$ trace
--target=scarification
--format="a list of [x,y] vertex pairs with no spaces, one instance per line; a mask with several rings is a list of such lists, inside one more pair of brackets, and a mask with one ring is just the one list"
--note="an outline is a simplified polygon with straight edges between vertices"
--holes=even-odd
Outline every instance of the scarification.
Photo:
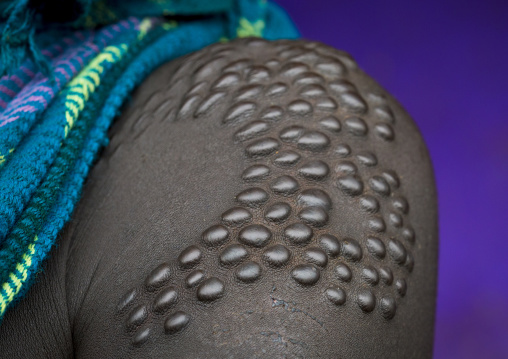
[[[246,160],[244,170],[238,176],[244,187],[221,213],[217,213],[200,235],[201,241],[192,244],[172,259],[177,265],[161,264],[149,274],[143,285],[127,292],[118,305],[118,315],[124,317],[126,330],[132,334],[132,342],[136,345],[146,342],[151,330],[147,323],[159,324],[168,335],[177,335],[193,322],[193,303],[181,301],[177,287],[191,293],[196,303],[211,305],[222,298],[232,285],[251,285],[272,271],[282,271],[295,285],[309,288],[328,300],[330,307],[346,311],[344,304],[351,300],[366,316],[375,311],[388,321],[395,316],[397,305],[408,292],[407,282],[415,263],[411,250],[416,238],[409,219],[410,205],[404,195],[403,184],[395,170],[383,166],[385,161],[376,154],[372,141],[388,146],[395,145],[397,120],[386,99],[380,94],[360,92],[349,74],[357,72],[357,64],[345,53],[314,42],[284,41],[271,42],[245,39],[226,44],[213,45],[189,57],[168,81],[187,89],[179,98],[175,109],[164,108],[164,90],[151,97],[140,117],[152,115],[153,109],[166,112],[168,121],[217,120]],[[341,220],[341,213],[334,201],[338,198],[353,205],[364,228],[352,239],[331,225]],[[231,54],[228,60],[222,54],[232,49]],[[224,268],[235,281],[225,277]]]

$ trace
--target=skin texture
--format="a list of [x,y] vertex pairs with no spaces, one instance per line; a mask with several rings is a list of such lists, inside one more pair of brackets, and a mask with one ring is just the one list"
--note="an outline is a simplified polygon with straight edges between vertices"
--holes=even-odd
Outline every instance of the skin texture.
[[437,229],[436,194],[431,164],[424,144],[416,126],[400,105],[360,69],[347,54],[315,42],[245,39],[212,46],[162,66],[141,85],[111,131],[111,141],[90,175],[81,201],[37,283],[22,302],[8,313],[0,329],[0,346],[8,357],[144,358],[148,357],[211,358],[387,358],[429,358],[432,352],[437,266]]

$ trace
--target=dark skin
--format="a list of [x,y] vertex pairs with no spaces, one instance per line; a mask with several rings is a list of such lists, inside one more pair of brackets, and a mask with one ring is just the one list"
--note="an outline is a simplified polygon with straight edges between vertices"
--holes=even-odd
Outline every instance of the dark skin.
[[301,41],[238,40],[227,44],[217,44],[162,66],[143,82],[111,130],[111,141],[90,174],[81,201],[36,282],[24,300],[8,312],[0,328],[0,346],[6,357],[147,358],[173,357],[198,358],[294,357],[351,358],[376,357],[431,358],[435,305],[437,262],[437,213],[435,185],[427,150],[413,121],[393,98],[359,69],[346,54],[320,44]]

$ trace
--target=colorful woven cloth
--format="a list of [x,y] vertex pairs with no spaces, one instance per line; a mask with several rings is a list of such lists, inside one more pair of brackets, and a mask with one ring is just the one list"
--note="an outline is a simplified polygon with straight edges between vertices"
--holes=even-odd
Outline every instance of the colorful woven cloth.
[[[27,25],[29,21],[39,19],[37,12],[30,8],[31,0],[11,1],[8,16],[1,25],[2,32],[1,66],[4,70],[11,68],[10,73],[0,78],[0,321],[6,311],[25,294],[57,238],[58,234],[70,217],[79,197],[85,179],[101,147],[108,143],[107,130],[126,98],[137,85],[158,66],[163,63],[218,41],[225,41],[235,37],[262,36],[268,39],[297,37],[296,31],[285,13],[275,5],[261,0],[162,0],[142,1],[138,0],[76,1],[86,13],[71,24],[80,30],[69,30],[58,18],[53,26],[45,23],[42,33]],[[48,12],[48,8],[40,7],[36,11]]]

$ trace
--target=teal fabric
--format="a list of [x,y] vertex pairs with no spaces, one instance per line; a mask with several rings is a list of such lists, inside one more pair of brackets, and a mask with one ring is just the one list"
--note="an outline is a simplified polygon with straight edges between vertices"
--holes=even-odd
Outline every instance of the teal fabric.
[[[2,38],[8,38],[10,42],[1,48],[1,59],[9,58],[8,74],[0,78],[0,317],[25,294],[39,271],[44,260],[57,241],[58,234],[70,217],[79,198],[84,181],[100,149],[108,143],[107,130],[125,100],[136,86],[157,67],[163,63],[218,41],[227,41],[235,37],[262,36],[268,39],[295,38],[298,34],[285,12],[273,3],[258,0],[188,1],[139,1],[88,1],[84,0],[66,3],[72,10],[67,18],[51,18],[51,6],[34,8],[29,0],[11,1],[10,13],[4,17]],[[24,26],[15,30],[16,23]]]

